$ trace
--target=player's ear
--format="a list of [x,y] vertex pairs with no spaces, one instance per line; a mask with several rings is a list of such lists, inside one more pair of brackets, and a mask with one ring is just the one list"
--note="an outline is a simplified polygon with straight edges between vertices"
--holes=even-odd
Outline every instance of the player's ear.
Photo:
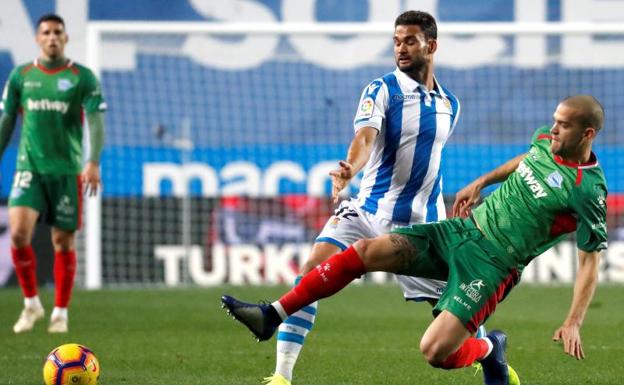
[[587,139],[592,140],[596,137],[597,131],[595,128],[591,127],[587,127],[586,129],[585,127],[585,131],[583,136]]
[[436,52],[437,48],[437,40],[433,39],[429,39],[428,44],[428,52],[429,54],[433,54]]

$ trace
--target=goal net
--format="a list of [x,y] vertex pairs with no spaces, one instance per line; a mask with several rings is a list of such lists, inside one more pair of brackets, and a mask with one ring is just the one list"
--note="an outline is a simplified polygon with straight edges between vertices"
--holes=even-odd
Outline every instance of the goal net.
[[[355,24],[93,23],[89,28],[89,65],[100,75],[109,107],[106,117],[106,145],[102,161],[104,190],[101,199],[90,202],[87,234],[82,242],[87,260],[82,265],[80,280],[88,287],[127,285],[198,285],[291,283],[301,260],[306,258],[314,239],[333,210],[328,173],[345,154],[353,134],[352,123],[362,89],[374,79],[393,70],[392,25]],[[609,228],[615,243],[622,235],[624,175],[620,166],[624,148],[624,134],[618,128],[622,116],[620,84],[624,84],[624,57],[620,55],[624,28],[608,25],[471,23],[441,24],[434,69],[438,80],[458,96],[463,107],[459,123],[444,153],[444,197],[451,204],[454,193],[478,175],[525,151],[532,132],[538,127],[551,124],[554,108],[564,96],[581,93],[593,94],[605,105],[606,127],[597,138],[596,151],[609,181]],[[568,242],[527,275],[535,281],[573,280],[574,242]],[[608,257],[603,280],[624,281],[616,259]],[[344,196],[357,193],[357,177]],[[388,278],[380,275],[369,279],[382,281]]]

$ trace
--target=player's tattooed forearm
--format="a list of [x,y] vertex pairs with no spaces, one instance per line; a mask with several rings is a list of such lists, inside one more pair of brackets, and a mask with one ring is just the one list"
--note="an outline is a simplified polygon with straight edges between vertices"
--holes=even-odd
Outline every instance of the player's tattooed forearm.
[[416,256],[416,249],[406,236],[401,234],[394,234],[390,234],[390,241],[392,242],[395,253],[401,267],[401,271],[406,271],[409,267],[415,260]]

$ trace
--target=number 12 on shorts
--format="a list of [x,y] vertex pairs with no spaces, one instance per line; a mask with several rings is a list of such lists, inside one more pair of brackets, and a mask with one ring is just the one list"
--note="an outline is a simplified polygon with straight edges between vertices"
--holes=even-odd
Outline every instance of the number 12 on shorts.
[[32,176],[32,172],[28,171],[17,171],[14,178],[13,185],[14,188],[19,188],[26,189],[30,187],[33,175]]

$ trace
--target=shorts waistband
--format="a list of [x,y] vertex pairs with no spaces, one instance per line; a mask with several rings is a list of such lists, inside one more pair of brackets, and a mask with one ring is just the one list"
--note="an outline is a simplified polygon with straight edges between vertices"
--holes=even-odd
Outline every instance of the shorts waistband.
[[470,215],[468,217],[478,230],[485,236],[485,234],[479,224],[474,217],[474,216],[471,212]]

